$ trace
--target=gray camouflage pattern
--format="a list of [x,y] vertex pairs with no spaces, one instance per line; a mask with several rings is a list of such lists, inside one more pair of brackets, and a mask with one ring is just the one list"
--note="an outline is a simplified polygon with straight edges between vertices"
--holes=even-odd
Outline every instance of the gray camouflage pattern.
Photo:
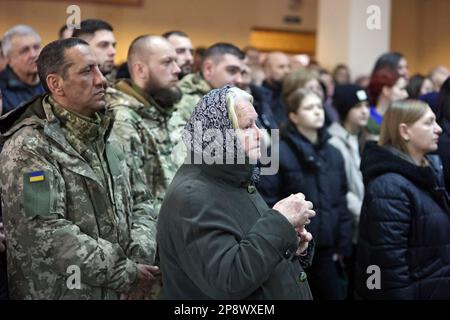
[[[26,111],[6,131],[2,129],[1,142],[5,144],[0,157],[0,179],[2,187],[2,203],[8,250],[8,271],[10,294],[12,299],[118,299],[121,293],[126,293],[136,280],[137,272],[136,262],[154,264],[156,245],[156,216],[152,206],[151,195],[143,183],[134,172],[135,168],[126,163],[124,153],[114,134],[110,133],[111,121],[108,116],[98,113],[95,120],[87,119],[66,110],[48,97],[38,97],[26,106]],[[71,274],[66,271],[73,265],[80,268],[81,289],[69,290],[66,282]],[[30,174],[42,172],[43,181],[32,181]],[[0,122],[8,121],[7,117],[1,117]]]

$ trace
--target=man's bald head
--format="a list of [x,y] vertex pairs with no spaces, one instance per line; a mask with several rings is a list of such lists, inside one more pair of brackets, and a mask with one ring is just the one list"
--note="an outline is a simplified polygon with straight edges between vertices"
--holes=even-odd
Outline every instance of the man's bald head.
[[284,77],[290,70],[290,62],[288,56],[282,52],[272,52],[267,55],[264,65],[264,69],[266,76],[266,80],[270,83],[281,83]]
[[450,75],[450,73],[448,69],[444,66],[443,65],[439,65],[432,70],[429,75],[430,80],[433,82],[434,90],[438,92],[439,91],[440,91],[442,85]]
[[[128,53],[127,63],[130,72],[131,78],[135,84],[150,95],[161,104],[171,106],[180,96],[179,90],[176,86],[180,69],[177,64],[177,56],[174,48],[166,38],[160,36],[148,35],[137,37],[131,44]],[[167,99],[168,95],[170,99]]]
[[133,64],[137,62],[146,63],[148,62],[149,57],[159,51],[168,49],[169,52],[171,48],[173,48],[167,39],[161,36],[153,35],[142,35],[133,40],[129,48],[128,52],[127,61],[128,67],[131,73]]

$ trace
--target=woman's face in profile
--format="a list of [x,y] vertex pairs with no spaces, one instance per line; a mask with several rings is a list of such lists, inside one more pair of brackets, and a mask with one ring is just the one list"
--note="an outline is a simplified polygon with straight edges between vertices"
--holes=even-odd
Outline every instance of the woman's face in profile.
[[406,79],[410,78],[409,77],[409,72],[407,60],[405,58],[401,58],[399,62],[397,67],[397,71],[400,76],[405,78]]
[[410,149],[415,152],[422,154],[426,154],[433,151],[437,150],[438,146],[439,135],[442,133],[441,127],[437,124],[435,115],[429,107],[427,112],[416,122],[408,126],[408,130],[410,141]]
[[430,79],[426,78],[425,78],[422,84],[420,91],[420,95],[424,95],[433,92],[434,88],[433,89],[433,84]]
[[407,80],[403,77],[399,77],[399,78],[395,84],[390,90],[390,97],[389,97],[392,102],[394,101],[398,101],[403,100],[408,98],[408,94],[406,88],[407,84]]
[[260,145],[260,141],[261,133],[259,128],[257,127],[256,122],[258,116],[252,104],[248,101],[239,101],[236,105],[236,114],[238,121],[239,129],[237,130],[237,134],[246,154],[250,160],[258,160],[261,156]]

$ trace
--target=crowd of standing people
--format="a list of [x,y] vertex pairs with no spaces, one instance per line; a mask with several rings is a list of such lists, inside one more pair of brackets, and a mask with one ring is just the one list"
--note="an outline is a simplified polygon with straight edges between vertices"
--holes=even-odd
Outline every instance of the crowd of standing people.
[[[410,75],[406,56],[395,52],[384,53],[374,64],[372,73],[353,81],[350,69],[343,63],[328,71],[317,62],[280,52],[263,52],[251,47],[243,49],[222,41],[196,51],[188,34],[177,30],[158,35],[144,34],[131,41],[125,64],[115,66],[116,42],[113,26],[104,20],[86,19],[78,29],[61,28],[58,39],[42,47],[40,35],[29,25],[16,25],[1,37],[0,64],[0,173],[1,195],[0,228],[0,299],[296,299],[309,300],[382,299],[450,299],[450,291],[450,161],[450,71],[439,65],[427,75]],[[278,156],[278,172],[266,175],[261,160],[263,152]],[[368,286],[368,266],[379,266],[380,276],[375,287]]]

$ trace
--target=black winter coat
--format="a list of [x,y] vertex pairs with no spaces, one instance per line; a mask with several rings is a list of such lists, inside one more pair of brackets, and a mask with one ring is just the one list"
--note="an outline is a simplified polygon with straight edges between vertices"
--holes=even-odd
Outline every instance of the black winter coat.
[[313,299],[299,258],[294,255],[297,246],[297,237],[294,229],[284,216],[267,206],[253,185],[246,185],[250,178],[252,171],[249,165],[185,165],[179,169],[167,191],[158,218],[157,239],[159,248],[160,264],[164,286],[164,295],[166,299]]
[[44,93],[45,92],[41,84],[29,85],[21,81],[18,77],[14,72],[11,67],[7,66],[6,69],[0,72],[0,90],[2,94],[3,108],[2,114],[5,114],[10,111],[22,105],[31,100],[36,96]]
[[272,96],[270,103],[271,108],[274,119],[277,123],[277,127],[280,127],[284,125],[288,122],[287,108],[282,98],[282,88],[281,84],[270,84],[264,81],[262,86],[271,92]]
[[251,94],[254,98],[253,105],[258,115],[258,126],[263,129],[269,130],[278,128],[278,125],[274,117],[271,106],[272,97],[272,93],[269,89],[250,84],[250,90]]
[[443,130],[443,131],[439,139],[438,149],[438,153],[442,161],[444,174],[445,183],[447,190],[450,190],[450,124],[447,120],[443,120],[440,124]]
[[[357,297],[365,299],[450,299],[450,221],[448,196],[443,186],[442,169],[438,156],[429,156],[430,167],[419,167],[390,150],[374,144],[368,144],[362,158],[361,168],[366,189],[360,221],[357,255],[355,288]],[[370,265],[378,266],[380,270],[381,289],[368,290],[367,279],[376,273],[367,270]],[[376,284],[376,278],[371,277],[369,283]]]
[[319,143],[314,145],[300,134],[293,124],[289,123],[286,129],[282,131],[279,151],[280,155],[280,166],[278,174],[271,176],[261,176],[261,180],[258,186],[259,191],[270,207],[280,200],[296,193],[302,192],[307,199],[313,203],[316,216],[312,219],[310,224],[305,228],[312,233],[317,248],[328,248],[347,256],[351,256],[352,230],[353,219],[347,208],[346,195],[348,190],[342,154],[328,142],[330,136],[325,128],[319,131]]

